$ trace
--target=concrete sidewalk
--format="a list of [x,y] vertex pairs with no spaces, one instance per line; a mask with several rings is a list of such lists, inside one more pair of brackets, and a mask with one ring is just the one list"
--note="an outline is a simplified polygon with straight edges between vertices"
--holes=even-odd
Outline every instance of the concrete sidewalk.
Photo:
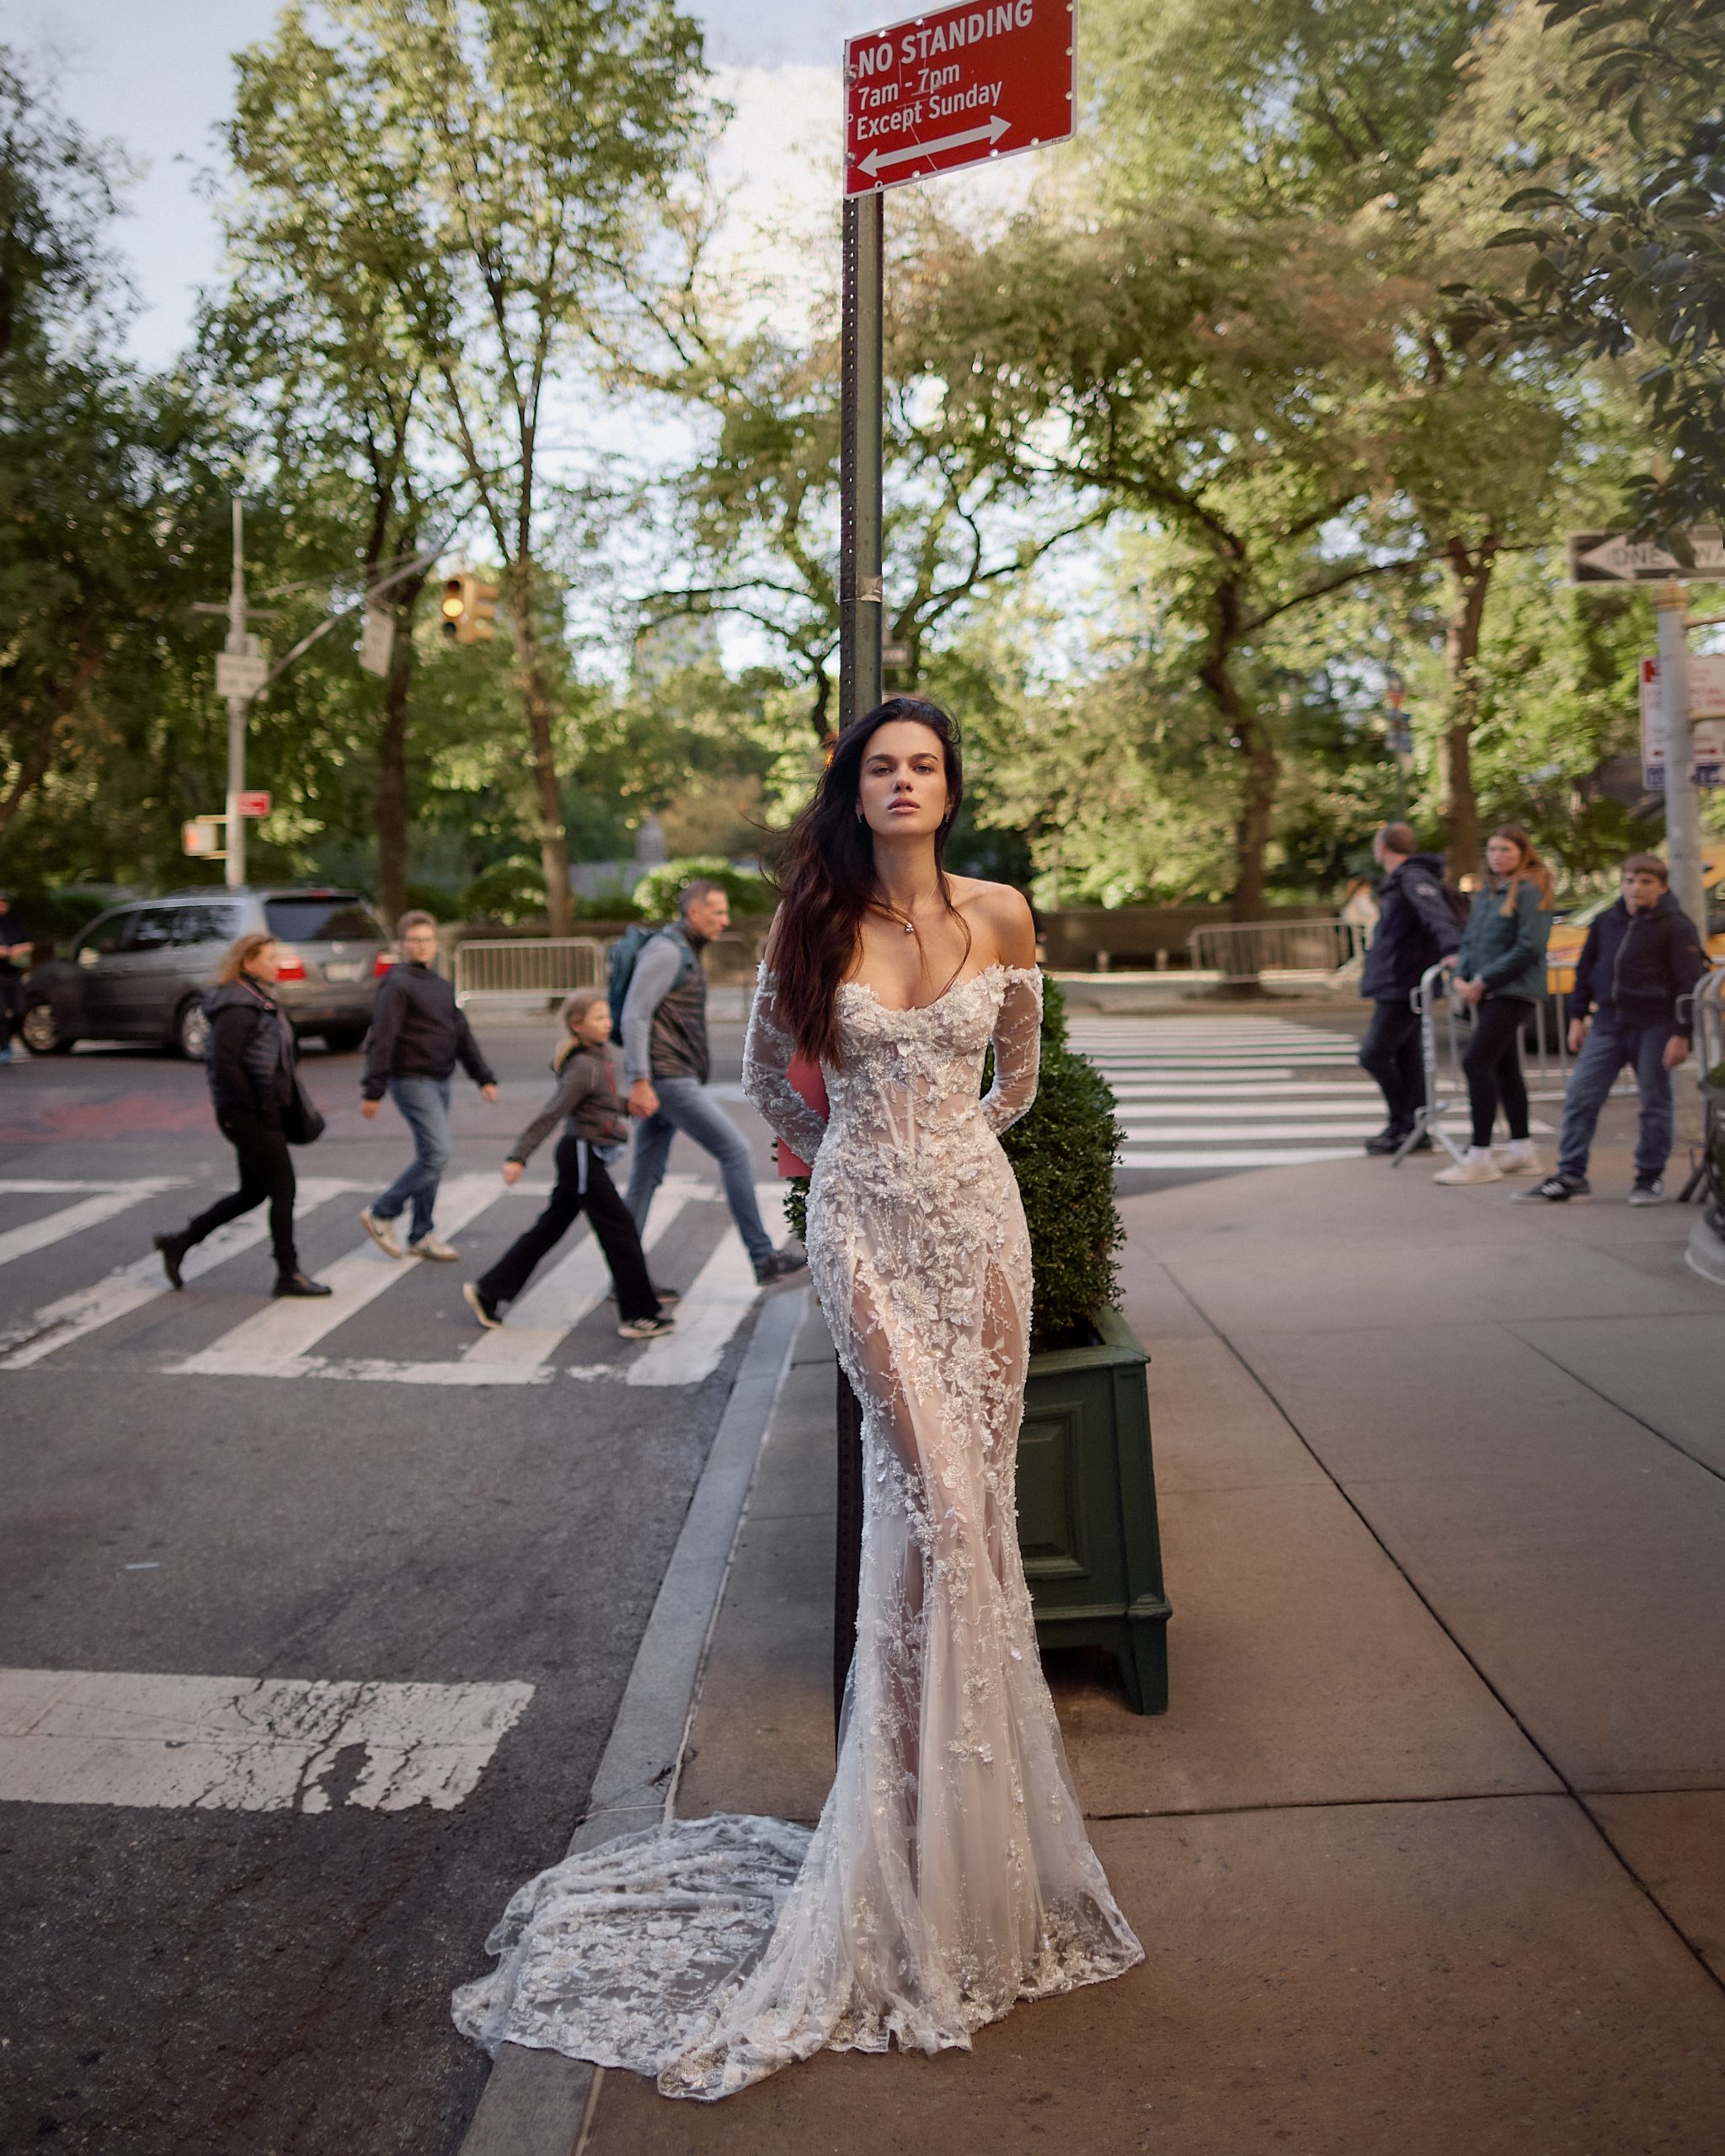
[[[1725,2126],[1725,1294],[1684,1269],[1686,1209],[1629,1211],[1627,1155],[1599,1153],[1591,1204],[1514,1205],[1514,1185],[1441,1191],[1418,1163],[1274,1170],[1127,1200],[1126,1311],[1147,1345],[1169,1593],[1173,1710],[1155,1720],[1127,1712],[1104,1663],[1061,1656],[1049,1672],[1096,1843],[1149,1958],[1124,1981],[1016,2010],[964,2056],[818,2058],[713,2108],[668,2103],[632,2075],[600,2079],[579,2146],[590,2156],[919,2156],[929,2150],[1209,2156],[1719,2156]],[[815,1816],[829,1777],[832,1361],[816,1317],[802,1335],[757,1472],[686,1752],[677,1808]]]

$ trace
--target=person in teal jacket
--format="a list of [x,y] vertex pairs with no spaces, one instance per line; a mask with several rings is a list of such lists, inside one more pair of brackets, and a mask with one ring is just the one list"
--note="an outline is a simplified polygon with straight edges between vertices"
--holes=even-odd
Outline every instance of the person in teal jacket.
[[[1462,1058],[1471,1113],[1471,1143],[1465,1159],[1436,1174],[1434,1182],[1453,1187],[1498,1182],[1505,1173],[1539,1175],[1542,1171],[1530,1134],[1528,1097],[1519,1058],[1521,1032],[1546,987],[1546,949],[1552,919],[1553,880],[1525,829],[1509,825],[1493,831],[1486,847],[1486,871],[1455,958],[1450,993],[1457,1001],[1475,1007],[1472,1038]],[[1494,1153],[1491,1136],[1500,1105],[1509,1124],[1509,1143]]]

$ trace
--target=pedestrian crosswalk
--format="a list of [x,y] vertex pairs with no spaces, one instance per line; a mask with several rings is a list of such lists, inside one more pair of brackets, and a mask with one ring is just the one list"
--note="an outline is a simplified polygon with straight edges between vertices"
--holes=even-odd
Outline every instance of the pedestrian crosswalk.
[[1070,1044],[1096,1064],[1110,1085],[1126,1139],[1119,1161],[1122,1169],[1170,1171],[1282,1166],[1358,1159],[1365,1139],[1383,1128],[1385,1112],[1380,1090],[1357,1068],[1357,1042],[1346,1033],[1268,1014],[1136,1017],[1076,1015],[1070,1021]]
[[[266,1300],[194,1348],[146,1354],[147,1367],[174,1379],[325,1380],[441,1386],[544,1385],[563,1378],[665,1388],[697,1385],[715,1369],[760,1296],[752,1266],[715,1185],[686,1176],[668,1176],[654,1200],[643,1242],[670,1280],[686,1270],[683,1251],[701,1262],[677,1308],[676,1331],[638,1349],[618,1342],[611,1325],[591,1329],[605,1360],[558,1359],[576,1331],[604,1305],[611,1284],[597,1242],[583,1220],[494,1331],[474,1331],[457,1290],[468,1268],[390,1259],[357,1232],[344,1249],[315,1268],[334,1293],[319,1300]],[[46,1195],[68,1200],[0,1232],[0,1257],[51,1254],[65,1267],[109,1251],[116,1235],[142,1254],[0,1325],[0,1371],[48,1364],[78,1342],[131,1347],[135,1320],[157,1305],[177,1324],[195,1326],[201,1307],[231,1318],[231,1302],[174,1295],[149,1241],[162,1199],[181,1179],[153,1177],[103,1183],[0,1179],[0,1203],[21,1199],[31,1210]],[[184,1278],[218,1287],[261,1287],[255,1262],[242,1274],[222,1272],[268,1240],[262,1209],[218,1230],[186,1257]],[[434,1337],[447,1352],[380,1355],[353,1352],[367,1311],[382,1299],[406,1288],[416,1303],[415,1344]],[[483,1219],[508,1193],[494,1171],[446,1178],[438,1202],[438,1231],[452,1237]],[[296,1219],[323,1239],[370,1184],[307,1176],[299,1182]],[[427,1274],[448,1282],[447,1328],[423,1310]],[[777,1241],[783,1186],[756,1186],[763,1219]],[[514,1204],[491,1238],[494,1244],[526,1226],[531,1215]],[[542,1195],[546,1187],[521,1185],[513,1197]]]

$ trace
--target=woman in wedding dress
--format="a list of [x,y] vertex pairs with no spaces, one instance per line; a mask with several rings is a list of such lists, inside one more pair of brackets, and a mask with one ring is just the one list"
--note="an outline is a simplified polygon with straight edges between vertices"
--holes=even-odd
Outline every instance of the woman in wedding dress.
[[[714,2100],[821,2049],[968,2049],[974,2031],[1024,2001],[1119,1975],[1143,1955],[1088,1843],[1038,1652],[1015,1528],[1015,1470],[1031,1304],[1030,1251],[1017,1187],[997,1136],[1030,1106],[1036,1087],[1041,994],[1028,906],[1012,888],[945,874],[941,854],[963,792],[955,729],[937,706],[895,697],[847,729],[793,835],[784,894],[756,991],[745,1054],[744,1089],[777,1134],[812,1166],[806,1238],[811,1271],[843,1367],[862,1403],[866,1498],[857,1637],[832,1787],[814,1832],[743,1817],[672,1822],[568,1860],[520,1891],[489,1945],[503,1957],[494,1975],[456,1993],[457,2024],[492,2049],[505,2040],[654,2074],[665,2095]],[[830,1113],[809,1108],[787,1075],[799,1050],[823,1068]],[[978,1099],[990,1042],[995,1079]]]

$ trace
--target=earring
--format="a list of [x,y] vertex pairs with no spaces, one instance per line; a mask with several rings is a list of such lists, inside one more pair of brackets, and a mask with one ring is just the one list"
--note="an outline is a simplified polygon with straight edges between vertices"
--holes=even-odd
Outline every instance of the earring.
[[864,814],[859,803],[856,805],[854,812],[857,821],[860,823],[865,821]]

